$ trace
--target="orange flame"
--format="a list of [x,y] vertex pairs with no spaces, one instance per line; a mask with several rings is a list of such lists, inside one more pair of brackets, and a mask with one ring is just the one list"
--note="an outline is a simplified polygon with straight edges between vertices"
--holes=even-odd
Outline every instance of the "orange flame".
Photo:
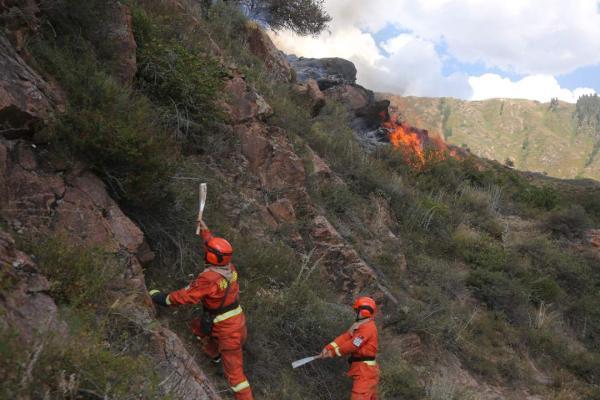
[[428,131],[416,128],[398,120],[397,114],[390,117],[384,111],[381,115],[383,120],[382,127],[388,130],[388,137],[393,147],[401,151],[406,161],[414,168],[422,168],[427,162],[445,160],[448,147],[441,137],[437,136],[429,137]]

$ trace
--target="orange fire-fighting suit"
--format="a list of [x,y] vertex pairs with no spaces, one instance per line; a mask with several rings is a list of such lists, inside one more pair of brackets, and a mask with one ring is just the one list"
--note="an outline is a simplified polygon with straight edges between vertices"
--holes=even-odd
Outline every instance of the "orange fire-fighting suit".
[[372,318],[357,321],[348,331],[339,336],[324,348],[331,353],[340,356],[350,355],[349,361],[351,364],[348,374],[353,380],[353,384],[351,400],[377,400],[377,388],[379,381],[380,371],[375,359],[378,349],[378,333],[376,325]]
[[[239,288],[237,271],[233,263],[225,266],[209,266],[189,285],[182,289],[169,293],[166,299],[167,305],[197,304],[201,302],[206,312],[219,309],[226,293],[228,294],[223,304],[223,309],[228,311],[216,315],[213,324],[212,333],[208,336],[203,333],[200,328],[200,320],[196,319],[191,322],[192,331],[204,344],[203,350],[209,357],[216,359],[220,355],[223,363],[224,373],[237,400],[252,400],[253,396],[251,388],[243,370],[243,361],[242,346],[246,340],[247,332],[244,313],[238,303]],[[213,236],[208,229],[201,230],[202,238],[206,244]],[[229,282],[230,286],[229,291],[226,291]]]

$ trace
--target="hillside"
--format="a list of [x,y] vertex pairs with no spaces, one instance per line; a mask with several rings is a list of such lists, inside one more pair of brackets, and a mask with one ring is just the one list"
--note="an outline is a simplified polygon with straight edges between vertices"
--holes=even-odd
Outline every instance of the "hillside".
[[244,351],[245,369],[257,400],[339,400],[349,398],[346,360],[322,360],[294,371],[290,362],[315,353],[355,321],[350,305],[357,295],[374,296],[380,308],[376,321],[380,332],[381,399],[413,400],[600,400],[600,184],[592,180],[565,180],[517,170],[467,152],[424,148],[415,163],[413,149],[391,146],[380,117],[390,106],[356,83],[356,68],[345,59],[302,60],[302,66],[288,61],[259,26],[230,5],[219,2],[205,9],[193,0],[66,0],[54,3],[15,0],[0,3],[0,389],[0,399],[127,399],[217,400],[233,398],[221,370],[202,354],[188,323],[199,313],[197,307],[155,307],[147,291],[156,287],[169,292],[186,286],[204,267],[202,247],[195,233],[199,182],[209,183],[204,219],[213,231],[232,241],[249,336]]
[[578,128],[575,116],[575,105],[559,101],[555,107],[550,107],[550,103],[543,103],[527,100],[503,99],[494,99],[482,101],[466,101],[450,98],[431,98],[403,97],[379,93],[379,97],[391,100],[392,104],[409,123],[443,136],[447,142],[459,146],[466,146],[476,155],[503,163],[507,160],[511,160],[517,169],[546,173],[551,176],[566,178],[582,177],[600,179],[600,160],[595,151],[599,141],[598,136],[587,130]]

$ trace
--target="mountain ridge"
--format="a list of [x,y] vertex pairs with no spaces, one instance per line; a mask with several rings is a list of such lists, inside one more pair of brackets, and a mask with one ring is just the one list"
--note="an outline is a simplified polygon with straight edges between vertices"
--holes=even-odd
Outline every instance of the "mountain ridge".
[[600,158],[593,153],[598,141],[593,135],[578,127],[575,118],[576,105],[560,101],[556,102],[542,103],[534,100],[518,99],[496,99],[469,101],[452,98],[404,97],[386,93],[377,93],[377,97],[390,100],[392,105],[407,122],[441,136],[450,144],[467,147],[476,155],[504,163],[506,161],[517,169],[543,173],[561,178],[585,178],[600,179]]

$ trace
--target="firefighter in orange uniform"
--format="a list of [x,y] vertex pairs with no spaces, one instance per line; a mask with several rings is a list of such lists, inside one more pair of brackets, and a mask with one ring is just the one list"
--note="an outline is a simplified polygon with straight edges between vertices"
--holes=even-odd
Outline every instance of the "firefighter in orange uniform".
[[191,284],[182,289],[172,292],[167,295],[157,290],[149,291],[154,303],[164,306],[173,306],[202,303],[204,313],[202,319],[194,319],[191,323],[192,330],[198,339],[204,343],[203,351],[217,364],[222,362],[225,375],[234,394],[236,400],[252,400],[253,396],[251,388],[243,370],[243,361],[242,346],[246,340],[247,332],[244,313],[238,302],[239,287],[237,270],[231,262],[233,251],[231,244],[225,239],[213,236],[202,220],[198,221],[204,245],[204,259],[206,267]]
[[348,374],[353,380],[351,400],[377,400],[377,388],[379,381],[380,371],[375,359],[378,349],[378,331],[374,320],[374,316],[377,310],[375,301],[369,297],[360,297],[355,300],[353,307],[357,314],[356,321],[349,329],[326,346],[321,353],[321,358],[350,355],[348,360],[351,365]]

